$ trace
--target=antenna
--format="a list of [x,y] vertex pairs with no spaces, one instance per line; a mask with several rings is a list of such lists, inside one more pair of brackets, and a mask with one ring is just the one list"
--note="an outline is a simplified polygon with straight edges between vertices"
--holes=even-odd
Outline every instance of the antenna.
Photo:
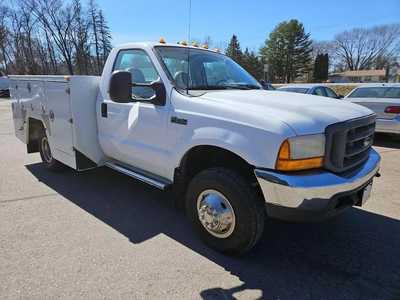
[[188,22],[188,43],[190,46],[191,32],[191,18],[192,4],[192,0],[189,0],[189,5]]
[[191,18],[192,4],[192,0],[189,0],[189,5],[188,10],[189,8],[188,17],[188,48],[187,55],[188,53],[187,61],[188,65],[187,80],[186,93],[189,94],[189,85],[191,80],[190,79],[191,75],[190,74],[190,52],[191,34]]

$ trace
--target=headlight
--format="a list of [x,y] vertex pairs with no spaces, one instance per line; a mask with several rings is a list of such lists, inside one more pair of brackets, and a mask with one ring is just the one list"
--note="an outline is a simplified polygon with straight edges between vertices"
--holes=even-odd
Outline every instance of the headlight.
[[282,171],[297,171],[318,168],[322,167],[325,153],[325,134],[317,134],[315,135],[300,136],[287,139],[281,145],[276,165],[276,169]]

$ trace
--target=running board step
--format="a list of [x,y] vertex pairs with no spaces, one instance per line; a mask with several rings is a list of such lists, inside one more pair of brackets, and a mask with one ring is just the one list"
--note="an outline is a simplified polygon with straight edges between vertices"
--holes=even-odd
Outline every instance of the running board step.
[[165,182],[161,180],[149,177],[148,175],[145,175],[121,165],[109,162],[108,161],[105,165],[110,168],[114,170],[124,174],[140,181],[148,184],[161,190],[165,190],[167,186],[171,184],[172,183]]

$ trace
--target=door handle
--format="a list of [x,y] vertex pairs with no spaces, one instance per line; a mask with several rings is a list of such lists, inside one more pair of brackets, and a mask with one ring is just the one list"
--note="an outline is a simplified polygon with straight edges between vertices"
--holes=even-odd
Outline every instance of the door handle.
[[50,120],[53,122],[55,118],[54,112],[51,110],[50,109],[49,116]]
[[105,118],[109,117],[108,116],[108,112],[107,103],[102,103],[101,106],[101,116]]

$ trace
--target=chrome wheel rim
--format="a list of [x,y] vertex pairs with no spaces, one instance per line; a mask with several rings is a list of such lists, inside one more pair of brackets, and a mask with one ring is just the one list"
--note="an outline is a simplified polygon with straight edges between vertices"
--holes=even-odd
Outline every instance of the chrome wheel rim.
[[198,216],[201,223],[204,228],[212,235],[218,238],[226,238],[230,236],[233,232],[235,228],[236,220],[235,214],[233,209],[230,203],[226,197],[221,193],[215,190],[206,190],[201,193],[198,197],[197,202],[197,206]]
[[47,137],[43,137],[42,142],[42,152],[44,160],[48,163],[51,163],[52,159],[52,156],[50,148]]

